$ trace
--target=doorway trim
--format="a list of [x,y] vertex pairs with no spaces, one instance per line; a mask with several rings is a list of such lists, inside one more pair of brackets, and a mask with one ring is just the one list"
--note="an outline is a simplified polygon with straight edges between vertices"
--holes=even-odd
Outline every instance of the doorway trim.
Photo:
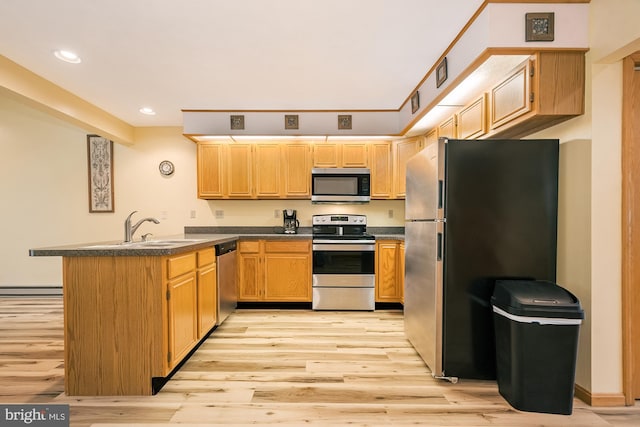
[[640,67],[640,50],[623,59],[622,136],[622,153],[621,157],[622,179],[622,317],[623,391],[626,406],[634,405],[636,397],[640,397],[640,366],[635,360],[639,358],[640,348],[640,299],[640,72],[637,67]]

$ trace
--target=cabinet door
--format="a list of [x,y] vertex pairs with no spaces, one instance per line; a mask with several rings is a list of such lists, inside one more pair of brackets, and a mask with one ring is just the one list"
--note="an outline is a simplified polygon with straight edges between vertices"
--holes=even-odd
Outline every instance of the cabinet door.
[[426,147],[430,145],[438,142],[439,134],[438,136],[437,128],[434,128],[424,136],[424,147]]
[[406,187],[406,164],[409,158],[418,152],[419,146],[419,138],[413,138],[405,140],[394,142],[394,194],[396,198],[402,199],[405,197]]
[[197,169],[198,191],[198,197],[203,199],[212,198],[222,198],[224,193],[223,188],[223,177],[222,173],[223,145],[211,143],[198,143],[197,150]]
[[405,244],[402,240],[399,247],[400,252],[399,255],[399,267],[398,276],[399,284],[400,298],[402,303],[404,304],[404,294],[405,272]]
[[376,243],[376,302],[401,302],[401,287],[399,281],[399,242],[391,240],[384,240]]
[[198,303],[198,340],[213,328],[216,322],[217,284],[216,274],[217,272],[215,263],[207,267],[199,269],[197,273]]
[[341,167],[368,167],[368,144],[364,143],[344,143],[341,145],[342,151],[342,156]]
[[285,144],[283,147],[283,156],[284,160],[283,165],[284,196],[287,198],[310,198],[311,192],[311,153],[309,144],[296,143],[294,144]]
[[455,116],[451,116],[451,117],[441,123],[438,128],[438,137],[452,138],[452,139],[457,137],[457,132],[456,125]]
[[530,84],[529,71],[531,66],[530,61],[527,61],[518,67],[503,80],[491,89],[489,93],[490,99],[490,111],[489,120],[491,129],[497,128],[531,111],[530,92]]
[[259,241],[240,241],[238,247],[238,301],[258,301],[262,298],[263,290],[262,255]]
[[393,189],[392,186],[392,171],[391,144],[387,142],[376,142],[371,145],[369,149],[370,157],[369,165],[371,174],[371,198],[378,199],[388,199],[392,198]]
[[311,302],[311,280],[312,270],[311,245],[309,241],[297,241],[293,242],[281,241],[267,241],[265,245],[264,278],[264,285],[265,289],[264,296],[264,301],[290,302],[288,301]]
[[338,144],[334,143],[319,143],[313,145],[313,167],[322,168],[339,167],[341,163],[339,148]]
[[249,198],[253,196],[252,179],[252,144],[230,144],[226,146],[226,158],[227,196],[231,198]]
[[195,270],[173,280],[168,283],[169,354],[168,356],[170,370],[178,364],[193,347],[197,341],[197,301],[196,279]]
[[474,139],[482,136],[487,133],[486,108],[486,96],[484,93],[483,95],[462,109],[457,115],[457,138],[462,139]]
[[255,145],[254,165],[255,169],[254,174],[255,180],[256,196],[262,198],[280,198],[282,189],[281,180],[281,148],[280,144],[273,144],[261,143]]

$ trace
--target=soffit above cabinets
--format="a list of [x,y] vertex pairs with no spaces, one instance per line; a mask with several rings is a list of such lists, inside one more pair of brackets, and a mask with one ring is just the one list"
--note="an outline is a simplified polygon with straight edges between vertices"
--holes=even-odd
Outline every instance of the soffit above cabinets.
[[[98,133],[131,142],[132,128],[150,126],[182,126],[185,135],[313,135],[336,136],[408,135],[416,132],[418,122],[485,60],[495,55],[528,54],[540,49],[588,49],[588,1],[516,3],[486,0],[369,0],[306,2],[295,0],[256,0],[185,2],[115,0],[89,6],[82,0],[40,2],[35,9],[32,0],[20,2],[0,2],[0,55],[15,63],[8,77],[0,74],[0,85]],[[524,42],[525,13],[553,12],[555,16],[555,40],[548,42]],[[34,96],[32,80],[13,74],[20,68],[50,82],[49,95],[64,91],[69,95],[62,103],[48,96]],[[54,49],[76,50],[83,62],[77,64],[62,63],[53,56]],[[229,114],[245,115],[246,123],[241,132],[229,132]],[[435,68],[446,56],[448,67],[448,78],[436,88]],[[285,129],[284,114],[299,115],[299,129]],[[352,115],[351,128],[338,128],[338,115]],[[420,107],[412,112],[411,97],[419,91]],[[141,107],[152,107],[156,115],[140,114]],[[86,103],[95,106],[97,111],[85,115]],[[197,115],[211,115],[210,121],[193,118]]]
[[[189,136],[208,135],[367,135],[409,136],[418,135],[433,126],[443,117],[464,105],[489,87],[527,56],[541,50],[588,50],[588,4],[577,3],[565,4],[538,4],[492,3],[483,8],[458,35],[455,40],[443,53],[397,109],[383,110],[346,110],[340,111],[288,110],[199,110],[183,110],[184,134]],[[525,37],[526,25],[525,14],[544,11],[555,14],[555,35],[552,41],[526,42]],[[298,129],[285,129],[285,115],[298,115]],[[352,127],[346,130],[339,127],[339,116],[350,115]],[[243,120],[242,129],[231,129],[230,116],[240,116]],[[438,75],[442,63],[446,63],[444,78]],[[413,97],[417,92],[419,101],[416,109],[413,104]]]

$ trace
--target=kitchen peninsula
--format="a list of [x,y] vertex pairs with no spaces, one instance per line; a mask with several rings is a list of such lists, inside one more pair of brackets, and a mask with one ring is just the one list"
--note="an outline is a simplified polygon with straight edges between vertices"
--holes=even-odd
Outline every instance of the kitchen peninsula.
[[[108,242],[30,249],[30,256],[62,256],[63,266],[64,333],[65,355],[65,393],[70,396],[127,395],[154,395],[182,363],[214,329],[216,324],[216,270],[215,245],[233,240],[278,242],[283,240],[310,245],[311,237],[310,230],[301,229],[299,234],[275,234],[264,229],[243,227],[215,228],[206,227],[190,229],[185,227],[185,234],[151,241],[130,243]],[[381,228],[378,237],[384,242],[402,237],[401,230]],[[305,273],[310,283],[310,251],[308,257],[309,268]]]
[[[61,256],[63,261],[64,336],[65,358],[65,391],[67,395],[150,395],[156,393],[180,364],[213,329],[216,323],[216,269],[214,245],[238,239],[236,234],[199,234],[173,237],[145,242],[127,243],[109,242],[31,249],[30,256]],[[302,234],[293,236],[279,236],[288,239],[310,239]]]

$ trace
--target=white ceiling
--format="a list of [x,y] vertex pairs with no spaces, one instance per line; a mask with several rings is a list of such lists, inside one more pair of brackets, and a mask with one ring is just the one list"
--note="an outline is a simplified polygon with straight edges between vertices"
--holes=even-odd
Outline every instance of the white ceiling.
[[[73,0],[1,0],[0,5],[0,54],[36,73],[134,126],[182,126],[182,109],[243,110],[251,109],[306,110],[398,109],[481,5],[483,0],[114,0],[105,1]],[[82,63],[76,65],[61,62],[52,55],[55,49],[71,50],[81,55]],[[144,116],[137,110],[145,105],[158,112],[155,116]]]

